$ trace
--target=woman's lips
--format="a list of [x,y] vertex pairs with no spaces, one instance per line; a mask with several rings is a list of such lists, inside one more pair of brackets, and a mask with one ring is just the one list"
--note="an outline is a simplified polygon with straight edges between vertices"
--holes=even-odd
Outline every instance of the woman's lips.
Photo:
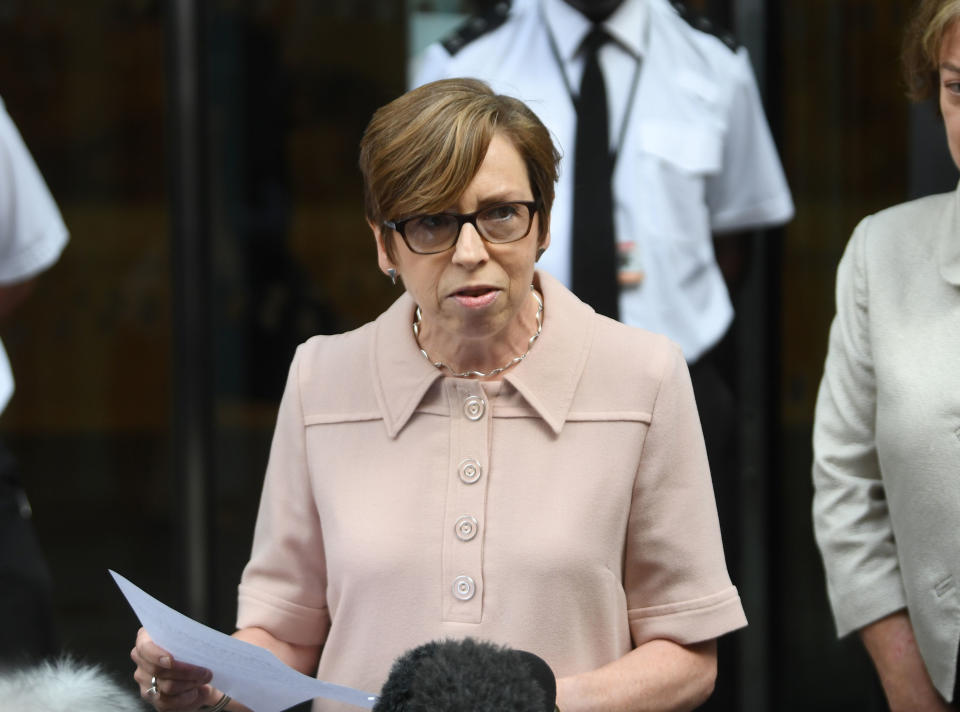
[[457,301],[459,305],[469,308],[480,308],[488,306],[496,300],[501,290],[490,288],[477,288],[475,289],[468,289],[453,293],[451,297]]

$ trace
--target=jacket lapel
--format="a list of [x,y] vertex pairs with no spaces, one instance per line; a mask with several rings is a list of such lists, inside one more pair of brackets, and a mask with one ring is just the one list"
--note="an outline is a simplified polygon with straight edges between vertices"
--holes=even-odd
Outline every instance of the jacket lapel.
[[938,257],[940,265],[940,274],[952,285],[960,287],[960,183],[954,194],[954,200],[944,217],[944,222],[940,231],[940,242],[938,250]]

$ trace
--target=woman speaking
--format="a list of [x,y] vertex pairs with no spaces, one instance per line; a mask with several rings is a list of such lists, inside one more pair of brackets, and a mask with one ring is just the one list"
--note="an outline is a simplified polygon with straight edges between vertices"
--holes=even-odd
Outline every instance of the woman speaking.
[[[361,689],[380,690],[396,657],[430,640],[472,638],[533,652],[545,659],[557,677],[557,704],[564,712],[694,708],[709,696],[716,674],[716,637],[746,624],[738,595],[726,572],[706,456],[690,382],[680,350],[668,340],[597,315],[549,275],[535,271],[535,261],[550,244],[549,221],[559,158],[546,129],[526,106],[473,80],[443,80],[413,90],[375,112],[360,146],[366,210],[382,272],[405,287],[405,293],[375,321],[347,334],[314,337],[297,350],[281,403],[249,562],[240,582],[237,637],[264,647],[306,675]],[[208,704],[244,709],[207,685],[210,672],[172,660],[141,629],[133,655],[141,691],[157,710],[192,710]],[[348,709],[319,699],[313,710]]]

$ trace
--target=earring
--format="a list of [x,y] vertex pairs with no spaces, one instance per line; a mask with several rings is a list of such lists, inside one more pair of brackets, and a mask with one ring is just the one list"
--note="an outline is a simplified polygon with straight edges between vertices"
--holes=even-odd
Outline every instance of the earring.
[[541,257],[542,257],[546,250],[546,248],[540,248],[537,250],[535,262],[536,261],[538,262]]
[[396,285],[397,281],[397,270],[394,268],[389,268],[387,271],[387,275],[390,279],[393,285]]

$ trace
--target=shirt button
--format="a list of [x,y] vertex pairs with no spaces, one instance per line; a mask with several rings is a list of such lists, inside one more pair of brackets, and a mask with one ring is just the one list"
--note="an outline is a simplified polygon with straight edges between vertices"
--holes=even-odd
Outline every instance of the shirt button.
[[459,479],[466,484],[472,484],[478,481],[482,474],[482,468],[480,464],[477,460],[470,458],[462,460],[458,468]]
[[463,408],[465,416],[472,421],[477,421],[483,417],[485,410],[485,403],[483,399],[477,396],[470,396],[464,400]]
[[470,577],[462,574],[454,579],[452,590],[454,597],[461,601],[468,601],[474,597],[476,590],[476,586],[474,580]]
[[466,515],[459,518],[455,525],[455,532],[458,539],[465,542],[472,540],[477,535],[479,525],[478,521],[475,517]]

